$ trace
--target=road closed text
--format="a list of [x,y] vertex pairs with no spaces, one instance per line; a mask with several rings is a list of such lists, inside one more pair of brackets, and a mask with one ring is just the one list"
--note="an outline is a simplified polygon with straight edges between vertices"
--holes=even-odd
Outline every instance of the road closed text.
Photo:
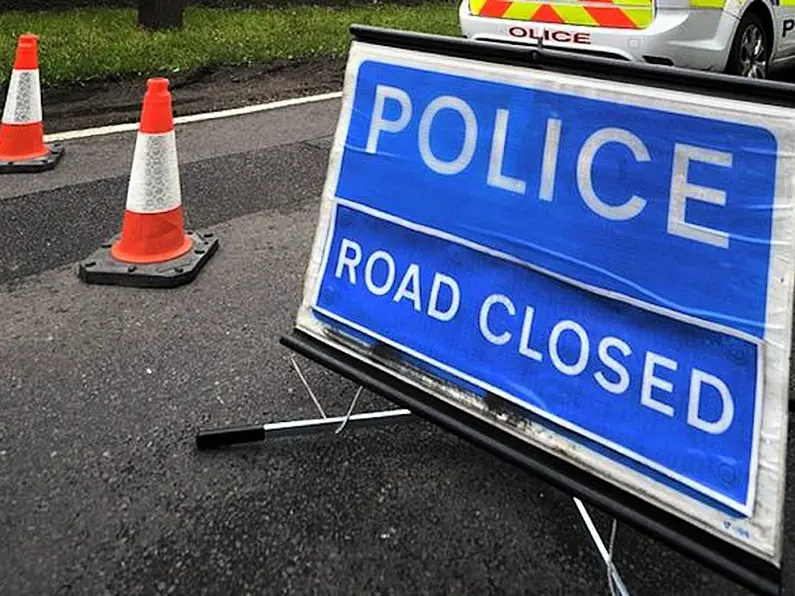
[[[677,360],[648,348],[640,356],[642,367],[629,373],[627,358],[636,351],[627,339],[612,335],[593,337],[581,322],[566,317],[555,304],[521,303],[501,292],[493,292],[482,298],[478,296],[476,329],[482,339],[493,345],[516,351],[527,360],[527,373],[532,375],[533,367],[552,366],[561,376],[578,377],[589,371],[594,390],[601,389],[615,396],[633,394],[639,404],[667,417],[681,416],[692,427],[711,434],[721,434],[728,430],[734,418],[734,399],[728,386],[720,377],[695,367],[687,371],[687,382],[676,386],[668,377],[682,366]],[[424,269],[416,262],[398,264],[400,259],[382,249],[365,255],[360,244],[344,237],[334,268],[335,278],[362,285],[373,298],[381,297],[398,305],[407,304],[415,311],[442,322],[452,321],[461,311],[461,284],[448,273]],[[702,393],[718,400],[718,418],[713,420],[702,416]],[[556,315],[545,319],[554,323],[543,328],[537,315],[539,309]],[[673,406],[676,402],[684,405],[681,412]]]
[[757,394],[758,348],[752,341],[692,324],[587,291],[569,283],[509,261],[340,205],[335,216],[334,232],[316,305],[320,312],[386,340],[466,381],[514,400],[537,413],[678,478],[730,495],[732,501],[742,503],[748,489],[749,454],[753,449]]

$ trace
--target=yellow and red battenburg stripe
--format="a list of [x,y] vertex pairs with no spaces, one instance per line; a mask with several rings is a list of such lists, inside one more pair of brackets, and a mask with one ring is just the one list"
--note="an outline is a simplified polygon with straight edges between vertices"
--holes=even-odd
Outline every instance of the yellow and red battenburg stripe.
[[620,0],[616,3],[612,0],[588,0],[553,3],[498,0],[469,0],[470,12],[474,15],[483,17],[508,19],[520,21],[629,29],[642,29],[648,27],[653,17],[652,0]]

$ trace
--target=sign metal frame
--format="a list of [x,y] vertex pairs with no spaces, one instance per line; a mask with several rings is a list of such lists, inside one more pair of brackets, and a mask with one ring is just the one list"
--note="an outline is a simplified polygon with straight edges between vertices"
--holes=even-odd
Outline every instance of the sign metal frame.
[[[344,335],[330,328],[324,328],[328,343],[297,327],[280,339],[282,345],[367,388],[396,404],[550,483],[573,496],[595,505],[611,515],[744,586],[763,594],[780,594],[783,573],[781,568],[665,510],[586,470],[533,445],[478,415],[446,401],[396,375],[395,368],[410,371],[412,367],[397,350],[378,341],[366,352]],[[703,94],[713,97],[748,101],[795,109],[795,96],[787,85],[769,81],[753,81],[723,75],[656,66],[639,65],[543,49],[521,47],[353,25],[351,32],[356,40],[375,45],[531,68],[606,80]],[[485,405],[491,413],[504,417],[513,416],[512,406],[504,400],[486,398]]]

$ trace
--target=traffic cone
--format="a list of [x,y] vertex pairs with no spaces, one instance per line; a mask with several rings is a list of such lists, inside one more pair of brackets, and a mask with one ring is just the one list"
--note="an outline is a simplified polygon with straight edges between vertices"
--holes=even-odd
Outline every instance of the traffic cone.
[[19,36],[15,60],[10,80],[0,128],[0,173],[32,173],[53,169],[63,155],[64,147],[57,143],[44,144],[44,140],[38,59],[38,39],[33,33]]
[[163,77],[148,80],[133,157],[121,232],[79,265],[78,274],[85,282],[92,283],[146,287],[175,287],[192,281],[218,248],[218,241],[211,233],[201,233],[185,229],[176,141],[169,81]]

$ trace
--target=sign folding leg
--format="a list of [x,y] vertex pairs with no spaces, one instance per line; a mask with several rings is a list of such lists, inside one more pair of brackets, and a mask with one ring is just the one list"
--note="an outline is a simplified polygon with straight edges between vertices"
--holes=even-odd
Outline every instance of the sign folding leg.
[[205,450],[246,443],[258,442],[276,438],[305,436],[330,432],[338,434],[345,428],[356,429],[360,428],[384,426],[413,420],[409,409],[396,409],[355,414],[352,413],[364,388],[359,386],[344,416],[328,416],[312,390],[294,356],[291,356],[291,362],[309,396],[320,413],[321,418],[297,420],[199,430],[196,436],[197,449]]
[[597,548],[606,568],[608,584],[611,596],[629,596],[629,593],[612,560],[614,548],[615,538],[618,526],[618,521],[613,517],[612,523],[609,547],[606,547],[585,506],[580,499],[574,497],[573,500],[577,508],[579,513],[585,524],[591,538]]

